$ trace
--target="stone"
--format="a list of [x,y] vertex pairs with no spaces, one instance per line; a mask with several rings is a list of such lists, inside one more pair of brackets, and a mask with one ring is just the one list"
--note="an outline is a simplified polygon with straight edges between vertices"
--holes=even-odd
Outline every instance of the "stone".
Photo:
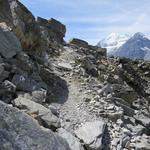
[[97,50],[96,50],[98,54],[98,56],[102,56],[106,57],[107,55],[107,49],[105,48],[97,48]]
[[47,91],[43,89],[39,90],[32,91],[31,93],[21,93],[23,92],[19,93],[18,94],[18,95],[27,99],[31,99],[30,100],[35,102],[38,103],[42,104],[43,103],[46,101],[46,95]]
[[58,116],[59,115],[59,111],[58,108],[52,105],[49,105],[49,108],[54,115]]
[[126,143],[130,143],[130,137],[129,136],[125,136],[122,140],[122,147],[124,148],[128,148],[125,146],[129,145]]
[[3,59],[0,55],[0,63],[3,63]]
[[50,103],[51,102],[55,102],[62,103],[66,101],[68,96],[68,86],[65,80],[64,80],[57,75],[55,74],[49,69],[42,67],[41,66],[40,72],[40,76],[44,82],[48,85],[47,93],[47,97],[46,102]]
[[132,128],[132,132],[136,135],[138,135],[136,136],[142,135],[143,131],[144,133],[145,127],[139,124],[137,125]]
[[60,122],[58,118],[54,115],[51,113],[53,112],[49,111],[51,110],[43,106],[42,105],[30,100],[20,97],[17,98],[13,101],[14,105],[20,109],[26,109],[28,114],[33,114],[31,113],[37,112],[37,119],[39,118],[44,122],[44,126],[52,129],[55,128],[61,127],[60,126]]
[[0,102],[0,128],[0,149],[5,150],[30,150],[28,149],[37,150],[70,150],[69,146],[65,140],[50,130],[39,126],[39,124],[32,118],[31,117],[15,108],[11,107],[7,105],[2,102]]
[[139,138],[141,139],[137,139],[137,137],[133,140],[135,140],[135,143],[131,143],[131,148],[133,148],[139,150],[149,150],[150,148],[150,141],[149,143],[150,139],[150,136],[148,139],[142,136],[142,137]]
[[122,107],[123,110],[125,115],[129,116],[133,116],[135,113],[134,109],[131,108],[128,102],[127,102],[121,98],[112,97],[112,100],[117,106]]
[[30,78],[25,77],[21,75],[16,74],[16,76],[15,74],[12,80],[12,81],[16,86],[17,90],[21,91],[30,92],[38,90],[41,90],[41,87],[39,83],[38,83],[34,80]]
[[106,84],[102,89],[100,89],[96,92],[99,92],[97,93],[101,95],[102,94],[107,95],[111,93],[112,93],[112,88],[110,84]]
[[88,150],[97,150],[102,149],[103,146],[102,141],[102,137],[103,137],[106,125],[103,121],[97,121],[93,122],[87,122],[80,127],[76,130],[75,131],[76,136],[81,140],[82,140],[85,146]]
[[87,42],[80,39],[74,38],[72,40],[71,39],[69,43],[75,45],[79,47],[88,48],[88,43]]
[[16,91],[16,86],[11,82],[7,80],[5,80],[2,84],[7,90],[8,92],[15,93]]
[[71,65],[68,63],[60,62],[62,63],[58,63],[57,67],[58,65],[58,69],[59,68],[63,70],[70,71],[73,69]]
[[10,64],[13,64],[11,69],[11,73],[16,74],[27,75],[25,74],[30,73],[32,72],[36,73],[36,66],[35,66],[33,61],[30,59],[28,59],[28,55],[22,52],[22,53],[17,54],[16,57],[10,60],[9,61]]
[[140,114],[138,113],[134,115],[134,118],[137,120],[135,121],[142,125],[150,129],[150,118],[149,117],[144,115],[145,114]]
[[7,23],[0,23],[0,53],[3,57],[8,59],[13,57],[14,56],[19,52],[22,50],[21,44],[20,43],[16,36],[6,24]]
[[138,99],[138,95],[136,91],[132,88],[127,85],[121,84],[113,84],[112,87],[113,85],[113,90],[115,94],[115,97],[121,98],[122,99],[128,103],[128,105],[131,105],[133,101],[137,100]]
[[81,144],[77,138],[67,131],[65,129],[61,128],[57,130],[59,136],[63,137],[68,143],[71,150],[84,150],[83,146]]
[[16,86],[11,82],[7,80],[4,81],[4,82],[0,84],[0,97],[2,101],[6,103],[10,103],[11,101],[15,95],[16,90]]

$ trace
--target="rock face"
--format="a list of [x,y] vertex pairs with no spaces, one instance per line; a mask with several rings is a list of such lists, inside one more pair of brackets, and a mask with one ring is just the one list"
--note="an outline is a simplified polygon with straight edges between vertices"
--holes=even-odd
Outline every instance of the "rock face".
[[0,93],[1,100],[5,102],[6,103],[10,103],[14,96],[15,96],[16,90],[16,86],[11,82],[7,80],[4,81],[4,82],[0,84],[0,90],[1,88]]
[[46,130],[46,129],[40,127],[37,123],[37,122],[27,115],[21,112],[17,109],[10,107],[5,104],[1,102],[0,103],[0,121],[1,119],[0,126],[0,143],[1,147],[0,148],[4,150],[11,150],[11,149],[15,150],[19,149],[20,150],[26,150],[30,149],[35,150],[69,150],[69,146],[68,145],[62,138],[58,136],[50,130]]
[[40,29],[35,20],[35,18],[29,10],[22,4],[17,0],[1,0],[0,3],[1,3],[0,22],[6,22],[13,30],[20,41],[22,46],[24,50],[35,50],[39,52],[40,51],[44,48],[46,44],[42,38],[41,35]]
[[19,41],[15,35],[8,26],[4,23],[0,23],[0,44],[1,42],[0,47],[0,54],[5,58],[11,58],[16,55],[16,54],[22,50],[22,49],[21,45]]
[[105,127],[105,123],[102,121],[99,121],[95,122],[88,122],[81,127],[75,131],[75,133],[79,139],[83,141],[85,145],[88,150],[98,150],[102,149],[103,145],[102,142],[102,138],[104,133]]
[[6,22],[7,25],[12,27],[12,23],[13,19],[12,21],[12,16],[9,3],[8,4],[8,0],[0,0],[0,11],[1,9],[0,14],[0,22]]
[[10,8],[12,15],[13,23],[14,27],[14,31],[19,39],[20,39],[22,46],[24,50],[32,50],[41,51],[44,47],[45,44],[43,38],[42,40],[40,29],[35,20],[35,18],[29,10],[22,4],[19,1],[15,0],[10,0],[9,2]]
[[[60,43],[64,43],[64,42],[63,38],[65,37],[66,29],[65,25],[64,25],[58,21],[52,18],[53,19],[47,20],[40,17],[38,17],[37,20],[37,22],[41,28],[42,33],[43,37],[47,42],[47,47],[51,46],[49,45],[54,45],[56,48],[56,44],[59,45]],[[54,44],[55,42],[55,46]]]

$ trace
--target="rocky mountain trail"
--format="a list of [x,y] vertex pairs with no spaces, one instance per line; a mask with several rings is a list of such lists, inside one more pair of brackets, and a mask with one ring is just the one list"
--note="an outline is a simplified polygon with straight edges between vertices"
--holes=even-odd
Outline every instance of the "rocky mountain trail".
[[[99,150],[134,149],[149,149],[150,128],[150,107],[149,103],[150,94],[149,90],[150,84],[150,74],[149,76],[150,65],[148,61],[137,60],[133,60],[122,58],[113,58],[107,57],[107,49],[90,45],[85,41],[75,38],[68,43],[63,40],[66,32],[66,27],[60,22],[54,19],[45,19],[40,17],[36,20],[30,11],[17,0],[0,0],[0,6],[4,9],[0,13],[0,22],[5,22],[0,24],[0,57],[0,145],[0,149],[5,150],[9,149],[16,150],[26,150],[30,149],[43,150]],[[6,13],[5,8],[10,12]]]

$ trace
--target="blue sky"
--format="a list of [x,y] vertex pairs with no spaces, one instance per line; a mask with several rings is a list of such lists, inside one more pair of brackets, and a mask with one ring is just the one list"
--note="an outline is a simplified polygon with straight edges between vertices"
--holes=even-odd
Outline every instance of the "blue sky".
[[142,32],[147,35],[150,35],[150,0],[19,0],[28,7],[31,12],[36,16],[40,16],[47,19],[53,18],[57,19],[66,25],[67,29],[66,38],[64,39],[68,40],[74,37],[82,39],[87,41],[92,44],[96,44],[101,39],[113,32],[116,32],[122,34],[132,34],[136,32]]

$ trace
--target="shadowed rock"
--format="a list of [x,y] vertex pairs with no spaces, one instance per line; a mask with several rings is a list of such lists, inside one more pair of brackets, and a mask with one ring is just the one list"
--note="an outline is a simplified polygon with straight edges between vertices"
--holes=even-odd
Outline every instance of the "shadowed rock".
[[65,140],[60,137],[51,131],[52,130],[45,129],[39,126],[36,121],[27,115],[21,112],[17,109],[12,107],[10,107],[5,104],[1,102],[0,103],[0,129],[0,149],[3,150],[30,150],[28,149],[37,150],[68,150],[70,149],[68,145],[65,141]]
[[7,23],[0,23],[0,54],[5,58],[11,58],[16,55],[16,54],[22,50],[21,44],[20,43],[16,36],[6,24]]

